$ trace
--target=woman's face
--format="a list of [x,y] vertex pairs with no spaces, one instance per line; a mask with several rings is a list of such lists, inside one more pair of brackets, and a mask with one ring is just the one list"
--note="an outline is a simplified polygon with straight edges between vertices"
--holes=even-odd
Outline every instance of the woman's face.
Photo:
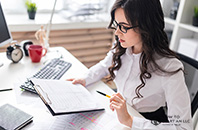
[[[125,48],[132,47],[133,53],[137,53],[135,54],[142,52],[142,42],[140,34],[138,32],[138,28],[139,27],[135,28],[136,31],[133,30],[135,29],[129,29],[128,28],[127,33],[123,33],[119,28],[118,26],[115,32],[115,36],[116,34],[119,38],[119,42],[120,41],[122,47]],[[124,10],[122,8],[118,8],[117,10],[116,8],[115,15],[115,20],[117,23],[126,27],[130,27],[135,25],[129,25],[129,24],[126,19],[125,17]]]

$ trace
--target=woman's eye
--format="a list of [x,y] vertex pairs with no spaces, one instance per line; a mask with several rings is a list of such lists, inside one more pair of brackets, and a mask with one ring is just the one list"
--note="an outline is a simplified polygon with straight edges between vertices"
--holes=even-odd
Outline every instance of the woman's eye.
[[127,27],[123,26],[121,27],[125,30],[127,30]]

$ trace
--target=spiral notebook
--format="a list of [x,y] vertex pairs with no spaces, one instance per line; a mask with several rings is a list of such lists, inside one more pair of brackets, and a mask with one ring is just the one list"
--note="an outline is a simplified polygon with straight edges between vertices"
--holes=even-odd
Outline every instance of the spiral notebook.
[[97,111],[101,111],[105,109],[102,107],[101,106],[91,93],[83,86],[79,84],[74,85],[71,81],[56,80],[36,79],[31,79],[31,81],[34,85],[34,87],[40,97],[53,116],[56,115],[68,114],[86,112]]

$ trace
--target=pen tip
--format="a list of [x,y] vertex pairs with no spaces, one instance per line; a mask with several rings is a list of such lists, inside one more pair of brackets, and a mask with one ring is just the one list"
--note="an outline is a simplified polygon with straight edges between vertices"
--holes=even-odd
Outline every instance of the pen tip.
[[102,92],[96,90],[96,92],[100,93],[101,95]]

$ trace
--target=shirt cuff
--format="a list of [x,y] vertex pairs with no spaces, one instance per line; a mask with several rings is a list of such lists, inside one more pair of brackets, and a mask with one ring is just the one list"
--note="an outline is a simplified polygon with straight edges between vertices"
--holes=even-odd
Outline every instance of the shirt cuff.
[[130,130],[142,130],[143,128],[144,120],[141,118],[133,116],[133,118],[132,129]]
[[93,79],[92,79],[88,77],[85,78],[86,83],[86,87],[91,84]]
[[84,79],[86,83],[86,87],[92,83],[93,81],[93,80],[89,74],[89,70],[90,71],[89,69],[85,74],[84,72],[84,76],[83,74],[80,78],[83,78]]

